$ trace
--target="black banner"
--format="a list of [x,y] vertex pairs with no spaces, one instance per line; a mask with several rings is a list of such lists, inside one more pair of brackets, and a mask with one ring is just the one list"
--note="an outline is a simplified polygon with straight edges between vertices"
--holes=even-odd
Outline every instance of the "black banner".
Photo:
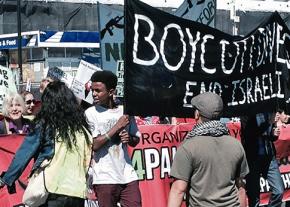
[[131,115],[152,115],[186,117],[192,117],[193,113],[190,102],[193,97],[206,91],[212,91],[222,96],[225,105],[224,116],[239,116],[248,113],[255,113],[263,111],[272,111],[278,108],[287,108],[290,101],[289,97],[290,41],[290,32],[278,13],[273,13],[270,18],[245,37],[233,36],[199,23],[174,16],[136,0],[126,0],[125,8],[125,111]]

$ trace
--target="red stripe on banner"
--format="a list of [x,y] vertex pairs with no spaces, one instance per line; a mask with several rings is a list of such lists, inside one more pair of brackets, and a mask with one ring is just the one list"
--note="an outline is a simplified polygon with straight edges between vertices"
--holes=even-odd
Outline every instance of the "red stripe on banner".
[[[190,122],[189,124],[169,125],[146,125],[138,126],[141,133],[140,143],[134,148],[129,148],[129,152],[132,157],[132,162],[138,174],[140,181],[140,187],[142,198],[142,206],[147,207],[166,207],[171,184],[172,180],[169,176],[172,160],[179,145],[184,139],[193,126]],[[284,200],[290,200],[290,125],[287,126],[281,130],[281,134],[279,138],[275,143],[277,151],[277,157],[280,164],[280,169],[285,187]],[[23,140],[24,136],[22,135],[9,135],[5,136],[0,136],[0,173],[7,169],[13,157]],[[22,197],[24,191],[17,181],[16,183],[16,189],[17,193],[10,195],[7,191],[7,187],[0,189],[0,207],[11,207],[21,203]],[[261,204],[267,204],[269,197],[269,188],[265,180],[261,179]],[[227,124],[231,135],[240,140],[240,122],[230,122]],[[30,163],[20,178],[21,182],[27,183],[27,178],[33,163]]]
[[[1,158],[0,165],[0,174],[4,171],[6,171],[10,164],[15,154],[15,153],[21,144],[24,138],[24,135],[8,135],[4,136],[0,136],[0,160]],[[0,206],[3,207],[12,207],[18,205],[22,203],[22,197],[24,192],[24,188],[19,184],[21,183],[25,183],[23,184],[27,185],[28,177],[33,164],[31,161],[18,180],[15,182],[16,186],[16,193],[12,194],[8,193],[7,187],[0,189]]]
[[[129,148],[129,152],[132,156],[132,162],[138,174],[140,183],[140,187],[142,198],[142,206],[151,207],[166,207],[172,179],[168,175],[172,162],[172,160],[178,146],[186,136],[187,132],[191,130],[193,126],[192,122],[191,124],[180,124],[175,126],[171,125],[144,125],[138,126],[141,133],[140,143],[134,148]],[[290,125],[285,128],[278,140],[275,143],[277,151],[277,156],[280,164],[280,169],[286,190],[285,191],[283,200],[287,200],[290,199],[290,160],[289,154],[290,150]],[[269,188],[265,180],[261,179],[261,204],[267,204],[269,199]],[[240,140],[240,122],[229,122],[227,125],[232,136]]]
[[178,125],[144,125],[138,126],[141,133],[141,138],[139,144],[134,148],[128,148],[132,155],[132,163],[136,170],[140,180],[139,184],[142,198],[142,206],[150,207],[151,206],[166,207],[171,184],[172,180],[169,176],[172,160],[178,145],[183,141],[187,134],[192,128],[193,124],[180,124]]

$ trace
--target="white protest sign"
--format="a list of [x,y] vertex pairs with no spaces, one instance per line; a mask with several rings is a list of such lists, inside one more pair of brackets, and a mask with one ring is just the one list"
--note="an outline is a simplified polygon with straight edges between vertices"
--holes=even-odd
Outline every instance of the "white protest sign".
[[72,84],[71,89],[77,97],[87,102],[92,104],[93,102],[92,93],[90,89],[90,79],[93,73],[97,71],[101,71],[102,69],[94,65],[83,60],[81,60],[74,80]]
[[54,68],[49,68],[48,72],[47,73],[47,77],[50,77],[55,80],[55,79],[58,80],[62,81],[70,88],[72,84],[73,80],[73,76],[72,76],[69,74],[65,72],[59,68],[57,67],[52,67]]
[[116,73],[117,79],[116,96],[119,97],[124,97],[124,61],[117,61],[117,68]]
[[0,107],[2,111],[3,100],[7,93],[12,92],[17,93],[17,90],[15,80],[13,77],[13,74],[10,68],[5,67],[0,65]]

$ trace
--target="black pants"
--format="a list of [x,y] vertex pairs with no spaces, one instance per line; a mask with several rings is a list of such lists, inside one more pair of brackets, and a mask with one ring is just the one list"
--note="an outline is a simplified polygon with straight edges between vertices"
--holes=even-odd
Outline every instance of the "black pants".
[[44,204],[39,207],[84,207],[84,199],[82,198],[68,196],[64,195],[54,194],[49,194],[48,198],[45,204]]

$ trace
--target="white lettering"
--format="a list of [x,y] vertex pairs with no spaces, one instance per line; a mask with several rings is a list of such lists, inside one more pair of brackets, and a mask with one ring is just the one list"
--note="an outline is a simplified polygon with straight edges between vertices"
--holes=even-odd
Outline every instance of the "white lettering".
[[210,35],[205,35],[203,38],[203,42],[201,44],[201,65],[202,71],[203,69],[206,73],[210,74],[214,74],[216,72],[216,68],[209,69],[205,67],[205,60],[204,56],[206,51],[205,48],[206,42],[207,44],[207,39],[214,39],[214,36]]
[[255,86],[254,90],[255,96],[255,102],[259,101],[258,100],[258,94],[260,94],[261,101],[262,99],[263,101],[263,96],[261,88],[260,89],[259,77],[256,77],[255,82]]
[[[153,23],[147,16],[135,14],[134,34],[133,56],[133,62],[137,64],[151,66],[149,65],[153,65],[158,61],[159,57],[159,54],[156,46],[152,40],[152,39],[154,32],[154,25]],[[150,28],[150,32],[147,37],[144,37],[145,40],[152,46],[154,54],[155,54],[154,58],[151,60],[144,60],[140,59],[137,57],[138,49],[138,45],[139,33],[138,35],[139,21],[141,20],[147,22]]]
[[189,67],[189,71],[192,72],[194,72],[194,69],[193,69],[195,62],[196,46],[198,42],[200,39],[200,34],[199,30],[196,34],[196,38],[194,42],[193,39],[193,37],[188,28],[186,28],[186,31],[189,38],[189,42],[192,48],[191,57],[191,62]]
[[281,39],[281,32],[283,29],[284,28],[280,25],[278,25],[277,28],[277,43],[276,52],[277,50],[276,56],[277,62],[284,63],[285,63],[285,60],[284,59],[279,57],[280,51],[280,45],[284,45],[284,38]]
[[280,77],[282,74],[282,72],[280,71],[276,71],[276,73],[275,73],[277,76],[277,84],[278,88],[277,95],[278,98],[284,98],[284,94],[280,93],[283,92],[281,90],[280,79],[281,81]]
[[145,149],[144,151],[144,155],[146,166],[147,179],[153,179],[153,169],[157,168],[158,167],[160,163],[160,159],[158,150],[156,149]]
[[166,173],[168,176],[170,173],[170,169],[171,167],[170,162],[171,164],[170,159],[169,150],[166,146],[166,148],[162,147],[161,150],[161,161],[160,178],[165,178]]
[[269,88],[265,83],[265,79],[269,77],[268,76],[267,74],[263,74],[262,77],[262,87],[264,96],[264,100],[266,100],[270,99],[270,96],[268,95],[266,95],[268,90],[269,90]]
[[192,86],[196,86],[197,84],[196,82],[188,81],[186,83],[186,90],[185,95],[183,101],[184,105],[183,103],[183,107],[187,107],[192,108],[192,106],[190,102],[189,100],[189,103],[188,103],[187,99],[188,101],[188,97],[189,98],[193,97],[193,92],[190,92],[190,87]]
[[[180,67],[184,61],[186,54],[186,44],[184,40],[184,35],[179,25],[175,24],[168,24],[164,29],[164,33],[161,40],[160,46],[160,50],[161,56],[164,62],[165,67],[170,70],[173,71],[177,71]],[[168,63],[164,53],[164,45],[168,32],[168,30],[171,28],[175,28],[178,32],[180,36],[180,41],[182,42],[183,48],[182,56],[180,60],[176,66],[172,66]]]

